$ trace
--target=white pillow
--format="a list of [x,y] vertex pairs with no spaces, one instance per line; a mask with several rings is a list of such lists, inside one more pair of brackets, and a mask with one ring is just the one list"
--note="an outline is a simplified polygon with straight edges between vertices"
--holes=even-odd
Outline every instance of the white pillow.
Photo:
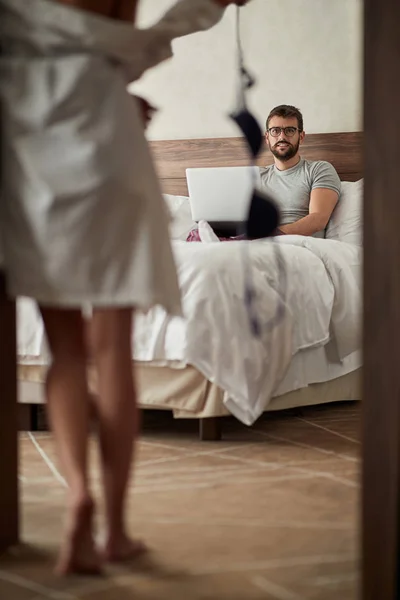
[[163,194],[166,203],[170,214],[171,220],[169,230],[170,228],[170,235],[171,239],[187,241],[186,239],[190,231],[196,227],[196,223],[192,219],[191,210],[189,200],[189,198],[185,196],[179,196],[168,194]]
[[337,240],[359,246],[361,246],[363,237],[362,224],[363,190],[365,180],[361,179],[355,182],[341,181],[341,193],[336,207],[327,226],[325,237],[329,239]]

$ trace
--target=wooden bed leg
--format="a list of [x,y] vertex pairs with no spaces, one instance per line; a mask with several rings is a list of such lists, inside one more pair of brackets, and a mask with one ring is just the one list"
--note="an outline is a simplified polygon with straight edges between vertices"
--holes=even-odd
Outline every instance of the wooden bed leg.
[[39,408],[37,404],[28,404],[22,403],[18,405],[18,427],[19,431],[38,431],[38,408]]
[[220,441],[222,432],[221,421],[220,417],[212,417],[210,418],[201,418],[199,421],[199,432],[201,441]]

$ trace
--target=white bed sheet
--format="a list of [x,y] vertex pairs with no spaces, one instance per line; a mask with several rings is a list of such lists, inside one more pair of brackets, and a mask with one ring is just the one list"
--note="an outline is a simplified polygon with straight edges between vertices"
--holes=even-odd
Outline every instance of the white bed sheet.
[[[171,318],[158,306],[145,315],[137,315],[134,332],[134,359],[158,364],[193,365],[209,380],[225,390],[225,406],[242,422],[251,425],[266,408],[265,400],[318,381],[328,381],[360,366],[361,284],[361,248],[340,242],[295,236],[283,236],[274,242],[251,242],[248,246],[254,291],[258,295],[257,312],[262,323],[267,323],[274,314],[280,298],[279,274],[273,247],[277,242],[285,262],[288,285],[284,316],[273,330],[259,339],[251,333],[244,298],[243,242],[215,243],[211,244],[175,242],[174,249],[182,295],[185,318]],[[48,364],[49,360],[41,319],[30,300],[22,299],[18,303],[18,357],[21,364]]]
[[284,378],[278,386],[273,395],[273,399],[290,392],[295,391],[313,384],[319,383],[328,382],[357,370],[362,366],[362,355],[361,351],[356,351],[352,353],[339,362],[333,361],[329,354],[326,347],[321,347],[301,351],[293,357]]

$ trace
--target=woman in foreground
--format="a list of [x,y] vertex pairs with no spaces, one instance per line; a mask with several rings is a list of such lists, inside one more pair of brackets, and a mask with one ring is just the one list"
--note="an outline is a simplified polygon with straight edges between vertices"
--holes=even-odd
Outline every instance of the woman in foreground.
[[[3,112],[3,173],[0,222],[9,295],[33,297],[40,308],[52,357],[46,388],[49,415],[63,472],[68,483],[68,513],[66,530],[57,566],[57,573],[100,573],[103,562],[129,559],[144,551],[146,547],[128,536],[124,510],[135,441],[140,427],[132,371],[132,311],[160,304],[172,315],[180,314],[180,297],[168,233],[167,216],[145,138],[142,109],[147,104],[131,98],[126,89],[128,83],[140,77],[144,71],[171,56],[171,39],[214,26],[231,0],[181,0],[151,29],[139,31],[133,28],[137,0],[0,0],[1,21],[4,26],[1,41],[5,52],[1,60],[2,80],[0,90]],[[94,503],[88,480],[88,442],[91,401],[98,424],[106,514],[107,534],[103,547],[97,547],[94,537]],[[88,360],[93,360],[98,372],[98,397],[90,399],[87,380]],[[91,316],[82,316],[87,307]]]

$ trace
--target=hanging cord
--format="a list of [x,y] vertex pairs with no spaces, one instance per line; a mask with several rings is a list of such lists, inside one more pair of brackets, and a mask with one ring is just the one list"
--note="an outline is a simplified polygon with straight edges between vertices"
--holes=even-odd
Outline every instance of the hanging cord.
[[[278,283],[276,291],[278,298],[275,314],[267,323],[262,323],[255,305],[257,301],[257,295],[253,281],[250,250],[250,244],[247,240],[240,244],[244,276],[245,294],[244,299],[252,332],[255,337],[260,338],[269,333],[277,326],[285,314],[286,308],[287,276],[284,258],[278,243],[273,244],[273,251],[278,270]],[[240,23],[240,7],[236,6],[236,38],[238,81],[236,114],[231,116],[236,120],[238,115],[245,113],[248,118],[248,122],[255,121],[253,116],[248,112],[246,93],[254,84],[255,80],[250,74],[245,65]],[[242,130],[250,146],[249,134],[253,133],[248,131],[242,126]],[[253,150],[251,157],[251,164],[255,166],[257,157]],[[254,190],[258,186],[255,173],[253,178]]]
[[250,74],[245,65],[244,56],[241,33],[240,12],[240,7],[236,5],[236,43],[238,66],[239,81],[238,90],[238,95],[237,110],[247,110],[246,91],[254,85],[255,81],[253,77]]

